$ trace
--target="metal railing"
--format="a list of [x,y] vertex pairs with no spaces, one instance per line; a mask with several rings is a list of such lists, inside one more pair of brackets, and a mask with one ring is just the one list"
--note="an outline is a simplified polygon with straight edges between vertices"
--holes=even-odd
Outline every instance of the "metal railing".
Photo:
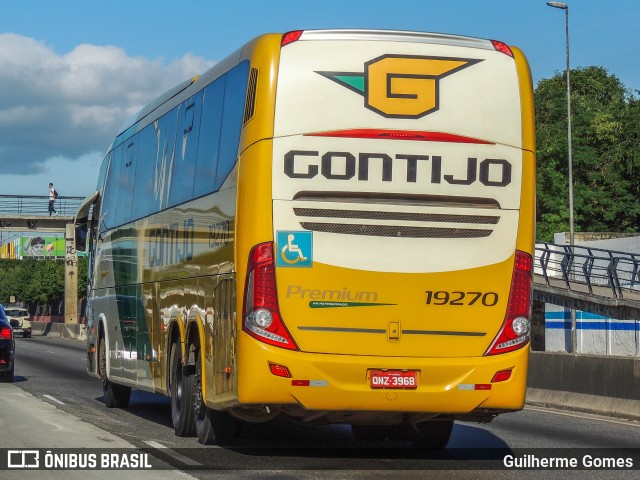
[[609,290],[609,295],[617,299],[622,299],[631,296],[637,299],[640,294],[640,254],[608,250],[576,245],[562,245],[550,243],[537,243],[535,249],[535,273],[543,276],[548,287],[554,281],[562,280],[568,290],[580,289],[585,290],[591,295],[597,294],[602,295],[603,291]]
[[[42,216],[49,216],[48,208],[49,202],[49,195],[40,196],[18,195],[0,195],[0,215],[5,216],[27,217]],[[80,204],[84,197],[66,196],[59,196],[56,200],[54,205],[56,210],[60,216],[74,216],[76,213]]]

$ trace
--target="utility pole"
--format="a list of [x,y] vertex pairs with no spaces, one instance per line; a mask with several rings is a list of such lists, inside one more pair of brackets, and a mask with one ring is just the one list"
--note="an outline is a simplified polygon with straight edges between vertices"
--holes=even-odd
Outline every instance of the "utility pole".
[[78,299],[77,291],[78,287],[78,263],[77,252],[75,248],[75,232],[73,224],[66,224],[65,233],[65,320],[65,324],[78,324],[78,313],[77,309]]

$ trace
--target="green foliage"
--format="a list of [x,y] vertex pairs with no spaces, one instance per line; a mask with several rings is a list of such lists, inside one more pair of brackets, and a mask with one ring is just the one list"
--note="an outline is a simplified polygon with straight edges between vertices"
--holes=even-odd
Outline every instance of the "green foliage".
[[[64,261],[37,260],[30,258],[19,260],[0,259],[0,303],[7,304],[11,296],[15,296],[17,300],[28,305],[52,305],[61,302],[64,297],[64,274],[65,266]],[[87,277],[87,258],[80,258],[78,266],[78,297],[86,295]]]
[[78,297],[79,299],[87,295],[88,271],[88,257],[79,257],[78,260]]
[[[637,232],[640,227],[640,203],[637,198],[640,191],[640,101],[614,76],[601,67],[588,67],[571,70],[571,94],[574,197],[574,231],[613,232]],[[537,228],[537,240],[551,240],[554,232],[569,231],[566,75],[560,73],[539,82],[535,91],[538,175]]]

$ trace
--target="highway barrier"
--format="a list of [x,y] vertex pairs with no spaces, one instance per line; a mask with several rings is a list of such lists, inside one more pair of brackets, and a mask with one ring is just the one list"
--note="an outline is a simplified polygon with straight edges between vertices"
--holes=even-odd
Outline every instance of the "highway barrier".
[[640,420],[640,357],[630,357],[600,356],[549,352],[530,352],[527,398],[529,404],[568,409],[575,411],[595,413]]
[[55,338],[65,338],[82,340],[82,341],[86,340],[86,325],[80,324],[53,323],[45,322],[31,322],[32,328],[32,335],[37,336],[37,335]]

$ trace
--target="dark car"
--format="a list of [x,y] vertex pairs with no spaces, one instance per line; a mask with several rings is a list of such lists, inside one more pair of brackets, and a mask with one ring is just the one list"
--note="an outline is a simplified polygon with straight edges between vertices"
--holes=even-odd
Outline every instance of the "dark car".
[[5,313],[3,306],[0,304],[0,381],[5,382],[12,382],[14,379],[14,362],[15,342],[13,336],[13,331]]

